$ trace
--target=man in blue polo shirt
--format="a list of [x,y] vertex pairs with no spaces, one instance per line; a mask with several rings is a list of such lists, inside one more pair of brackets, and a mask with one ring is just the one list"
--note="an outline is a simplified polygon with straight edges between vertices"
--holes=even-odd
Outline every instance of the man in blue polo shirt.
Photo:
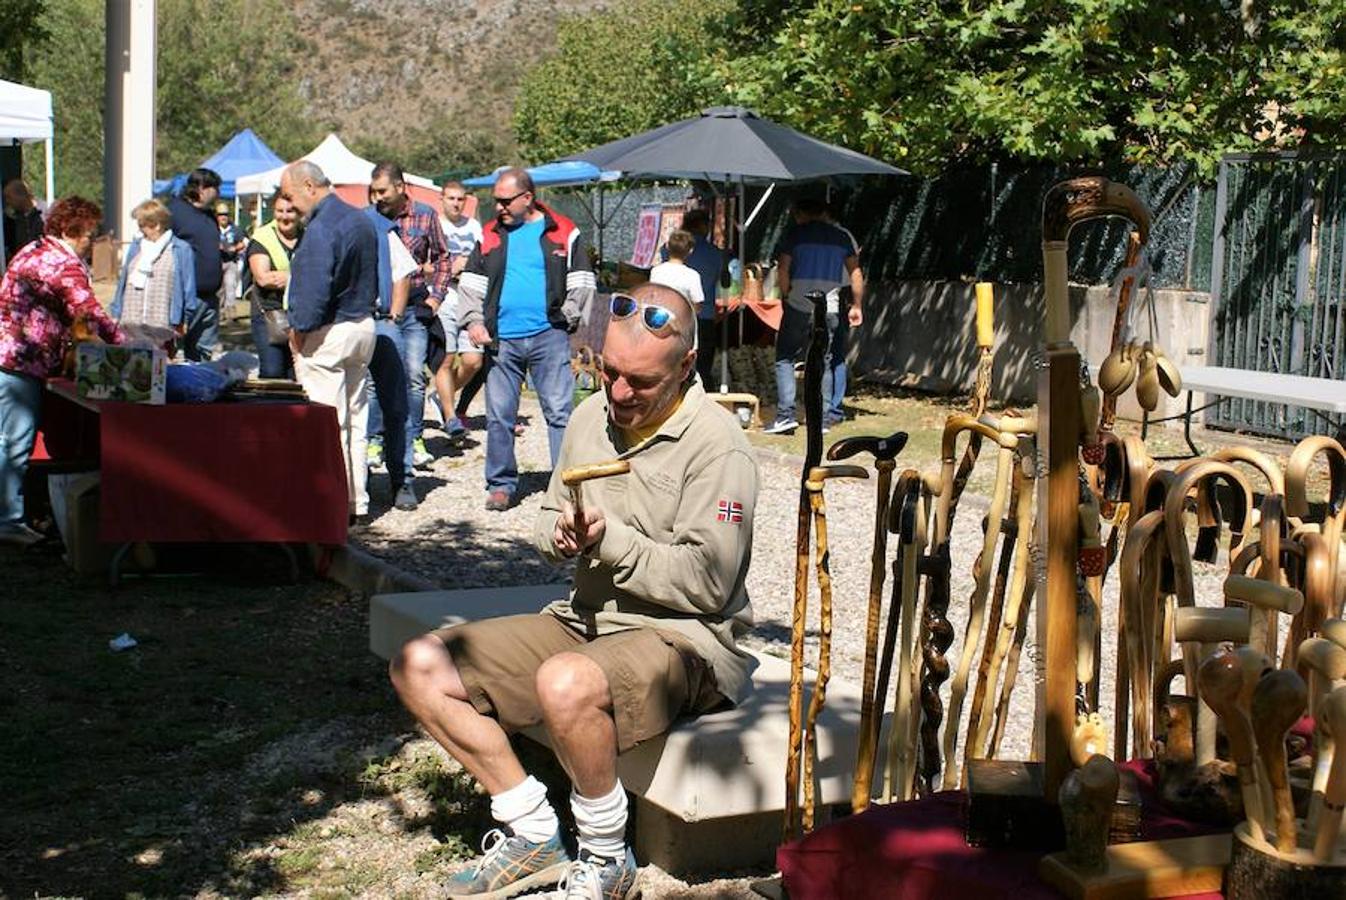
[[[795,416],[795,362],[802,358],[807,345],[812,313],[811,305],[805,298],[809,292],[822,291],[827,297],[828,354],[824,364],[823,394],[825,407],[831,415],[824,418],[823,426],[826,431],[840,416],[841,398],[833,398],[833,361],[844,358],[850,329],[862,324],[863,274],[859,266],[858,247],[848,231],[825,220],[826,208],[822,200],[805,197],[796,203],[794,211],[795,224],[777,247],[777,282],[785,303],[776,345],[775,366],[778,400],[776,418],[766,433],[789,433],[799,426]],[[840,309],[844,286],[850,286],[850,303],[845,313]]]
[[347,468],[349,505],[353,524],[368,514],[366,426],[369,366],[375,347],[375,325],[372,317],[378,293],[378,236],[368,219],[333,193],[330,182],[318,166],[304,159],[285,168],[279,190],[306,222],[305,232],[291,260],[288,302],[290,341],[296,376],[311,401],[336,408],[342,450]]

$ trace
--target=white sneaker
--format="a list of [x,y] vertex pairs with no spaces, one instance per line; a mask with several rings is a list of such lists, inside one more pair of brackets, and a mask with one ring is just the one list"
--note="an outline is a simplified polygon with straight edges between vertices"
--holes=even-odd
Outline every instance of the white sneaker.
[[764,429],[764,432],[768,434],[782,434],[792,432],[799,427],[799,422],[792,417],[787,419],[776,419],[771,425]]
[[23,547],[30,546],[42,540],[43,535],[21,522],[0,524],[0,544],[6,544]]

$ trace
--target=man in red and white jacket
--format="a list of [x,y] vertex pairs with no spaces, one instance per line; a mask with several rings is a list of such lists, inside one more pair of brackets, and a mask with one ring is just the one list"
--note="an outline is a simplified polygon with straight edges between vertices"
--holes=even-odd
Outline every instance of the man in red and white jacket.
[[458,319],[474,344],[486,348],[487,451],[485,468],[488,510],[506,510],[513,504],[518,480],[514,428],[524,376],[537,392],[549,435],[551,463],[554,469],[571,410],[573,391],[568,337],[578,326],[596,292],[596,281],[576,223],[537,202],[531,177],[521,168],[501,171],[493,188],[496,217],[484,227],[482,239],[460,275]]

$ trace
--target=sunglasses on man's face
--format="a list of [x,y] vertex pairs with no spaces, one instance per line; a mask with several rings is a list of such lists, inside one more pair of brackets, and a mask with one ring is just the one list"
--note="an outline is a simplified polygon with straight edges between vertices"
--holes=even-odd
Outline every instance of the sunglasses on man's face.
[[614,293],[611,298],[610,312],[613,319],[625,319],[640,311],[643,324],[647,329],[656,334],[665,334],[673,330],[675,315],[671,310],[659,304],[640,301],[626,294]]
[[493,199],[496,205],[502,207],[507,207],[525,194],[530,192],[525,190],[526,191],[521,191],[510,197],[501,197],[495,196]]

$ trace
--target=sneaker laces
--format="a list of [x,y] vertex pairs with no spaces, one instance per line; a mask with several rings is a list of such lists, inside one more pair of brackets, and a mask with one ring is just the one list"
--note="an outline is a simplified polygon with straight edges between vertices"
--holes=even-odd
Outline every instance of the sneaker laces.
[[484,835],[482,842],[483,857],[474,866],[474,877],[478,876],[505,851],[508,837],[502,829],[492,829]]
[[601,866],[595,862],[595,856],[587,859],[579,859],[572,861],[558,884],[558,892],[562,897],[569,898],[573,897],[582,900],[601,896]]

